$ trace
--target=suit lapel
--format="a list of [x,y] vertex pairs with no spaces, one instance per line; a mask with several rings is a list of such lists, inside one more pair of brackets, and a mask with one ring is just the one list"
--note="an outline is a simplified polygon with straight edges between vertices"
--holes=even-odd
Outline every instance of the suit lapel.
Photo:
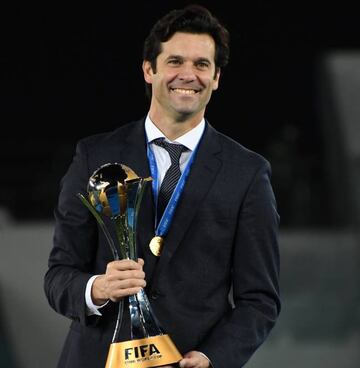
[[121,150],[119,155],[121,158],[123,163],[133,169],[139,177],[146,177],[150,175],[149,167],[147,158],[146,149],[146,141],[144,124],[144,120],[132,123],[132,128],[124,138],[119,146]]

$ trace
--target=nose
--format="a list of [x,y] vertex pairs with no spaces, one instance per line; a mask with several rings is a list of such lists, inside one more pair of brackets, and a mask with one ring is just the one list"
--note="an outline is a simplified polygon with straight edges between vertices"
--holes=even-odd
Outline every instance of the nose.
[[192,81],[196,79],[196,76],[193,65],[192,65],[189,63],[184,63],[181,67],[178,74],[178,78],[181,80],[186,81]]

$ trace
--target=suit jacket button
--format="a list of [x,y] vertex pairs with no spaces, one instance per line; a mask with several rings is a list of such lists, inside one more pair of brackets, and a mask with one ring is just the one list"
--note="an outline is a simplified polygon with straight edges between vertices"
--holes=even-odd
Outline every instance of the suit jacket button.
[[151,299],[154,300],[158,299],[159,295],[159,293],[155,291],[154,290],[151,294]]

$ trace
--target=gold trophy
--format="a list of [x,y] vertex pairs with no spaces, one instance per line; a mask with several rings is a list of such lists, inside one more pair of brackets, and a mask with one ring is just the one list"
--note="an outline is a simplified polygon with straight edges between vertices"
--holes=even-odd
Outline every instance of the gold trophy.
[[[141,178],[131,169],[123,164],[115,163],[108,163],[97,169],[90,178],[87,187],[88,199],[79,192],[78,196],[82,202],[92,213],[106,237],[115,260],[122,259],[131,259],[137,261],[136,234],[136,226],[138,213],[145,188],[152,178]],[[120,342],[118,338],[123,312],[123,302],[120,301],[117,321],[105,368],[145,368],[173,364],[179,362],[182,357],[168,334],[164,332],[153,312],[145,292],[142,288],[136,295],[129,296],[129,309],[131,325],[131,340]],[[101,215],[109,217],[115,228],[117,241],[113,240],[107,227]]]

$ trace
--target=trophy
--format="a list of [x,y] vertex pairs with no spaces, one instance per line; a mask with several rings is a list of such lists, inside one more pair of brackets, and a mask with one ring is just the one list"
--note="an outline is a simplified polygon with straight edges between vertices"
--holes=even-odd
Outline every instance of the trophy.
[[[87,186],[88,198],[78,192],[78,196],[82,202],[90,211],[96,219],[108,242],[115,260],[124,259],[129,259],[137,261],[136,232],[137,218],[145,188],[152,178],[141,178],[131,169],[123,164],[115,163],[108,163],[98,168],[90,178]],[[123,302],[119,302],[119,311],[116,325],[109,351],[105,368],[146,368],[172,364],[180,361],[182,357],[169,336],[163,330],[153,312],[145,291],[141,289],[136,295],[129,296],[129,308],[131,327],[131,340],[120,342],[118,338],[123,312]],[[106,226],[102,216],[109,217],[115,229],[116,237],[115,242],[110,233]]]

